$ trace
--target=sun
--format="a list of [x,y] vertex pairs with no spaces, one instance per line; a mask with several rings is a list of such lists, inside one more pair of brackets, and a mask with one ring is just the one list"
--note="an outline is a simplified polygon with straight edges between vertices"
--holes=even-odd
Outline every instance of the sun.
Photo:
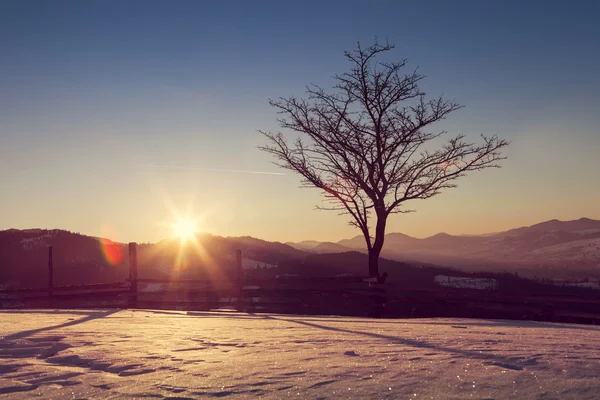
[[189,241],[194,238],[198,230],[197,221],[190,218],[179,218],[172,226],[173,231],[173,235],[178,237],[183,242]]

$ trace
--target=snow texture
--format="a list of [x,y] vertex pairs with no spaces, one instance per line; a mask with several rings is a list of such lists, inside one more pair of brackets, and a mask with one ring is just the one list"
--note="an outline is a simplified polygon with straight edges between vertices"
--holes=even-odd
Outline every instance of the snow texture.
[[259,268],[268,269],[275,268],[278,266],[275,264],[270,264],[263,262],[247,258],[242,258],[242,268],[246,270],[259,269]]
[[496,320],[439,319],[381,320],[341,317],[322,317],[222,312],[195,312],[136,310],[69,310],[0,311],[0,393],[5,399],[40,397],[47,399],[82,398],[261,398],[428,399],[594,399],[600,392],[600,327],[591,326]]
[[40,236],[33,237],[22,239],[21,242],[22,245],[25,250],[30,250],[38,248],[47,247],[47,240],[57,236],[58,230],[52,230]]
[[434,278],[434,283],[444,287],[459,288],[473,289],[482,290],[495,290],[497,287],[497,283],[496,279],[484,278],[454,277],[442,275],[436,275]]
[[563,283],[555,283],[556,286],[571,287],[576,287],[592,289],[596,290],[600,290],[600,282],[594,281],[591,281],[587,282],[581,282],[571,283],[567,282]]
[[170,284],[162,283],[140,283],[142,284],[138,284],[138,291],[142,293],[150,293],[163,292],[167,290],[169,285]]

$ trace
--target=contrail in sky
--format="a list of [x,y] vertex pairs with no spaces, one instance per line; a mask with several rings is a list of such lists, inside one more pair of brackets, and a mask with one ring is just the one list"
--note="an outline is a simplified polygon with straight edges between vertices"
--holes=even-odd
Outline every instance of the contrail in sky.
[[220,169],[212,168],[192,167],[171,165],[167,165],[147,164],[147,166],[151,167],[173,169],[184,169],[189,170],[208,171],[219,172],[240,173],[253,174],[268,175],[283,176],[286,174],[279,172],[256,171],[244,170]]

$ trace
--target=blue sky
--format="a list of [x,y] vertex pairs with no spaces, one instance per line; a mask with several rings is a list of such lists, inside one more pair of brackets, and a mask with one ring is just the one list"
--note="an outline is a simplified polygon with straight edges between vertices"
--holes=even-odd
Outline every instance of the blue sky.
[[264,142],[257,129],[276,129],[275,112],[267,105],[268,98],[302,94],[305,84],[331,85],[331,76],[348,68],[342,52],[376,37],[397,44],[391,58],[406,58],[428,76],[422,86],[428,94],[450,96],[466,106],[439,126],[453,134],[464,133],[475,141],[479,133],[496,134],[512,142],[502,169],[477,173],[462,180],[458,188],[427,201],[408,205],[419,212],[393,218],[387,229],[422,237],[442,231],[459,234],[494,231],[554,218],[600,217],[600,110],[597,99],[600,92],[600,30],[596,21],[600,6],[594,1],[442,1],[438,2],[362,1],[277,2],[273,1],[31,1],[1,1],[0,7],[0,229],[38,227],[63,228],[97,236],[108,231],[118,240],[154,241],[166,236],[175,214],[188,213],[201,219],[204,230],[223,235],[250,235],[280,241],[308,239],[337,240],[360,233],[347,226],[344,217],[312,210],[320,198],[317,190],[298,189],[299,179],[290,173],[271,175],[214,170],[281,172],[255,147]]

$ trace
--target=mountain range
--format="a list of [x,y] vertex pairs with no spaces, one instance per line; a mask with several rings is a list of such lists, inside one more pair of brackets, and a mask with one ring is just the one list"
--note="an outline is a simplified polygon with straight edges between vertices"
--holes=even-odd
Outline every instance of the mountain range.
[[[481,235],[452,235],[441,233],[422,239],[399,233],[386,234],[382,257],[405,262],[422,262],[473,270],[506,270],[512,272],[522,270],[539,270],[541,274],[548,271],[555,271],[563,275],[568,274],[575,269],[598,274],[600,270],[600,221],[587,218],[582,218],[577,220],[567,221],[552,220],[529,226],[512,229],[507,231]],[[309,241],[286,244],[301,250],[318,254],[351,251],[367,252],[363,236],[356,237],[335,242],[325,242]]]
[[[458,236],[442,233],[423,239],[416,238],[400,233],[386,234],[381,271],[390,272],[390,279],[401,279],[407,268],[435,268],[446,267],[465,272],[509,272],[532,277],[564,279],[600,278],[600,221],[585,218],[573,221],[549,221],[534,225],[486,235]],[[139,278],[179,279],[231,278],[235,272],[236,250],[241,250],[243,268],[256,274],[273,275],[279,274],[320,275],[365,274],[367,262],[364,239],[360,236],[335,242],[306,241],[297,243],[270,242],[250,237],[224,237],[208,234],[197,234],[196,243],[183,245],[178,239],[170,238],[157,243],[140,244],[138,248]],[[45,287],[48,281],[47,274],[48,245],[53,247],[55,285],[60,286],[123,281],[128,278],[128,261],[126,244],[61,230],[28,229],[24,230],[9,229],[0,232],[0,287]]]
[[[86,284],[119,282],[127,279],[129,274],[128,245],[107,239],[88,236],[62,230],[29,229],[25,230],[8,229],[0,232],[0,287],[46,287],[48,283],[48,246],[53,247],[54,282],[55,286],[65,286]],[[250,237],[226,238],[209,234],[198,234],[194,243],[183,244],[176,238],[169,238],[156,243],[148,243],[138,244],[138,278],[163,279],[228,279],[233,277],[236,272],[235,267],[236,251],[241,249],[243,256],[242,264],[245,269],[273,269],[279,262],[306,257],[307,253],[281,243],[268,242]]]

